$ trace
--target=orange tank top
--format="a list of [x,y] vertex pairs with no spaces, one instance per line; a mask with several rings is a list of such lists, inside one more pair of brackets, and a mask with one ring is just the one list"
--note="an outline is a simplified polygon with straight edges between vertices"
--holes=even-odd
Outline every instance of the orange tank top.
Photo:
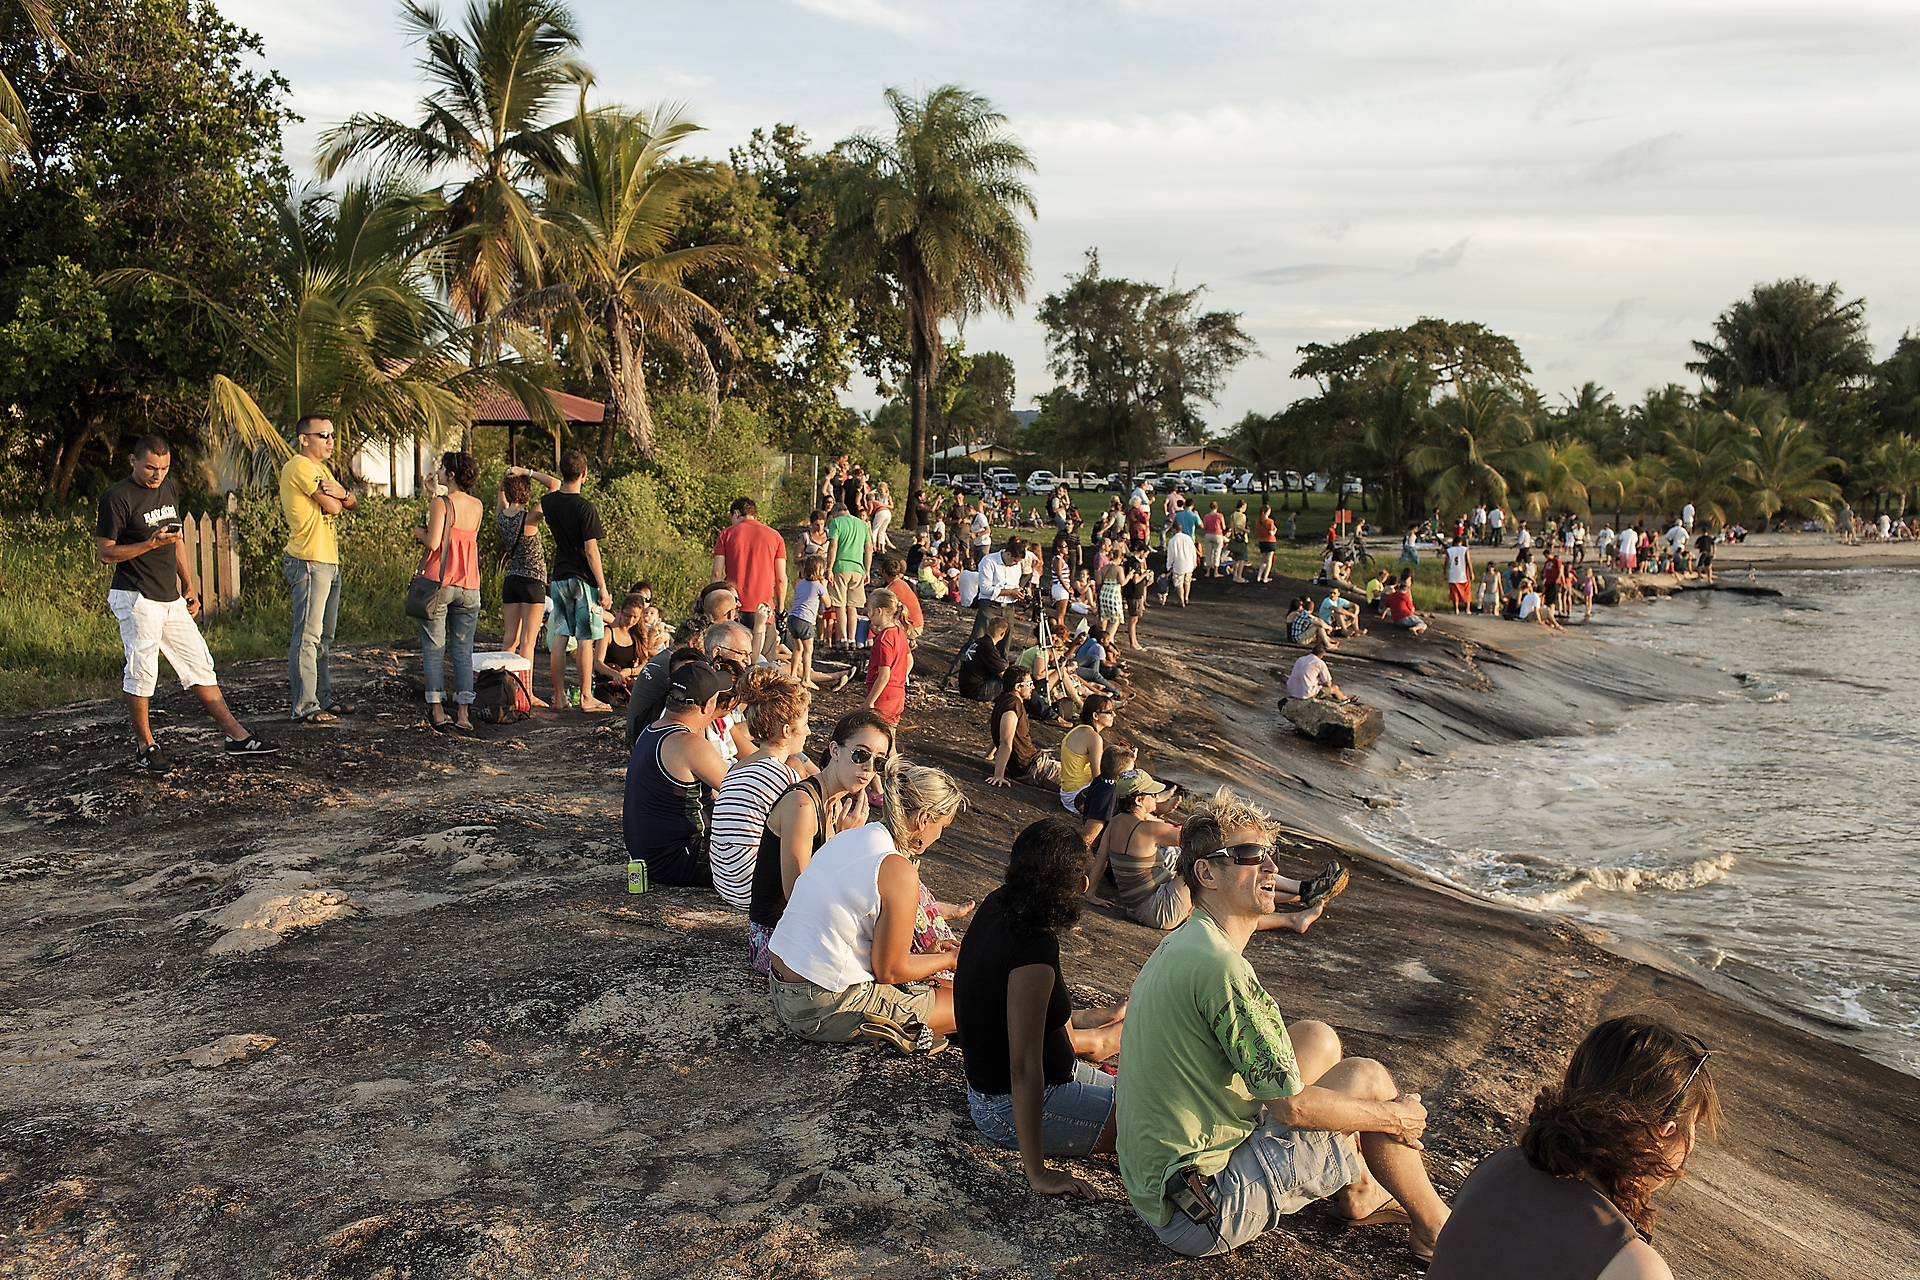
[[445,564],[444,585],[478,591],[480,585],[477,546],[477,530],[463,530],[453,526],[447,530],[440,549],[428,551],[421,571],[424,576],[437,581],[441,581],[443,557]]

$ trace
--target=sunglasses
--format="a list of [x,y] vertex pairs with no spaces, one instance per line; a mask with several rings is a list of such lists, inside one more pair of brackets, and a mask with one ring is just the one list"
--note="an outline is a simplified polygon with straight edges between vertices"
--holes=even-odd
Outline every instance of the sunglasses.
[[877,768],[883,766],[888,759],[886,755],[862,745],[851,748],[849,755],[851,762],[856,766],[863,767],[871,763]]
[[1267,862],[1273,862],[1277,867],[1272,844],[1252,843],[1243,843],[1222,848],[1203,856],[1203,860],[1229,857],[1236,866],[1257,866]]
[[334,438],[332,432],[321,433],[315,432],[301,433],[311,439],[330,440]]
[[1681,1037],[1701,1055],[1665,1113],[1665,1118],[1669,1120],[1674,1118],[1686,1093],[1700,1073],[1713,1053],[1699,1038],[1691,1035]]

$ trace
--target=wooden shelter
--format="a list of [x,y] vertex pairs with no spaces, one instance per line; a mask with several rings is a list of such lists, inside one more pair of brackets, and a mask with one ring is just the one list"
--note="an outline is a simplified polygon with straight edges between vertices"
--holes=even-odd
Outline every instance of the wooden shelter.
[[1231,454],[1210,444],[1168,445],[1156,455],[1142,463],[1140,469],[1150,469],[1162,472],[1186,470],[1203,471],[1219,466],[1240,465],[1242,460]]
[[[519,399],[503,390],[492,390],[473,404],[473,426],[504,426],[508,433],[508,465],[519,465],[517,454],[517,438],[521,428],[533,424],[533,417]],[[548,389],[546,395],[567,427],[589,425],[597,429],[605,422],[606,404]],[[562,432],[554,432],[554,466],[556,475],[559,471]]]

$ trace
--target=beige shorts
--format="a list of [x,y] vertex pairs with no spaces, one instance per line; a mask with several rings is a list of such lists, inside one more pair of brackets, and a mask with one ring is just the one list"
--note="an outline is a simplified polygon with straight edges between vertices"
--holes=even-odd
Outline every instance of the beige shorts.
[[1057,788],[1061,773],[1060,763],[1051,750],[1046,750],[1039,753],[1025,773],[1018,775],[1022,780],[1037,785]]
[[935,989],[928,983],[896,984],[864,983],[840,992],[828,991],[810,982],[788,983],[770,975],[769,990],[779,1022],[801,1038],[824,1043],[849,1043],[856,1039],[868,1015],[879,1015],[901,1025],[927,1022],[933,1015],[936,1003]]
[[867,574],[863,571],[833,572],[829,578],[829,599],[835,607],[845,609],[860,609],[866,605],[866,585]]
[[157,686],[160,657],[165,657],[184,688],[218,686],[209,649],[184,599],[158,603],[130,590],[109,590],[108,604],[119,626],[125,659],[122,688],[127,694],[151,698]]

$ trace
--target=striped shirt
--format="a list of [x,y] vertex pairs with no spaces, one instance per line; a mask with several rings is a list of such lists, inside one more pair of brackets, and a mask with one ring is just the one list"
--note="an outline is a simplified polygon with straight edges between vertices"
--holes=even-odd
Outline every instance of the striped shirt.
[[768,814],[775,801],[798,777],[784,761],[769,758],[739,764],[728,770],[714,802],[709,850],[714,886],[723,900],[744,911],[750,907],[753,872]]

